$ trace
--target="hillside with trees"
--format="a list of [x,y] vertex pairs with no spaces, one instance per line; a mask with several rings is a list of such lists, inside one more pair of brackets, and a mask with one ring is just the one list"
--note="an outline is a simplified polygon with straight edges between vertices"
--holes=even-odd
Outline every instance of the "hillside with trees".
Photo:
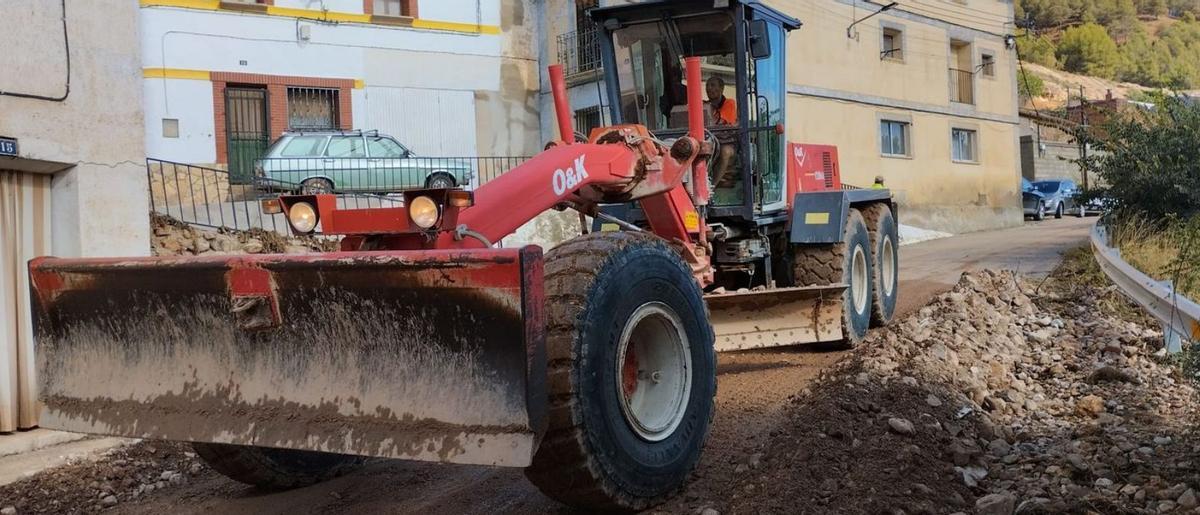
[[1018,48],[1021,58],[1026,61],[1069,72],[1152,87],[1182,90],[1200,87],[1200,5],[1200,0],[1017,0],[1015,8],[1019,29]]

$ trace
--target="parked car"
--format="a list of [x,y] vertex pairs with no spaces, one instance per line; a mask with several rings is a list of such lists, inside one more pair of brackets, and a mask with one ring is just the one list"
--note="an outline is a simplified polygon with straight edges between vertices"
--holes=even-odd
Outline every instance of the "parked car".
[[1090,200],[1084,203],[1077,203],[1076,207],[1074,210],[1075,216],[1082,217],[1089,215],[1100,215],[1110,210],[1112,202],[1110,198],[1102,196]]
[[1055,218],[1062,218],[1064,213],[1074,208],[1075,196],[1078,191],[1074,181],[1067,179],[1051,180],[1036,181],[1032,183],[1033,189],[1043,195],[1043,199],[1048,212],[1052,212]]
[[1043,220],[1047,211],[1045,199],[1045,195],[1035,189],[1032,184],[1027,179],[1021,178],[1023,209],[1023,214],[1027,217],[1031,217],[1037,221]]
[[268,150],[265,156],[256,163],[256,173],[262,189],[293,191],[307,194],[353,192],[385,193],[422,188],[446,188],[469,185],[475,174],[469,159],[420,157],[392,137],[375,131],[286,132]]

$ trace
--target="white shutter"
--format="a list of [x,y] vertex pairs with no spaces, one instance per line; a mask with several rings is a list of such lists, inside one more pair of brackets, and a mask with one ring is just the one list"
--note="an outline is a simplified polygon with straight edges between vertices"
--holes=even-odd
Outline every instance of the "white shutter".
[[474,93],[470,91],[380,87],[367,87],[366,92],[366,122],[357,128],[367,130],[376,129],[383,133],[391,135],[420,156],[439,156],[468,157],[477,155]]

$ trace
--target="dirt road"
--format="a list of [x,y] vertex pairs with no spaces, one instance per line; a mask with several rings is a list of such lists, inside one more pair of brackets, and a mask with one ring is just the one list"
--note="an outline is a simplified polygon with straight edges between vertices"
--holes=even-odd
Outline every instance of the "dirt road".
[[[565,510],[526,482],[520,470],[431,465],[400,462],[378,462],[353,475],[308,488],[282,493],[264,493],[208,472],[181,486],[163,490],[140,502],[117,507],[117,512],[153,514],[162,513],[286,514],[313,513],[557,513]],[[720,355],[718,409],[713,431],[695,479],[681,498],[685,502],[691,492],[722,489],[745,460],[745,454],[782,422],[782,412],[789,396],[802,390],[820,371],[844,357],[845,353],[801,349]],[[1038,223],[1007,230],[971,234],[902,247],[900,312],[909,312],[925,304],[933,296],[952,287],[964,269],[1007,268],[1027,273],[1048,273],[1058,263],[1060,251],[1083,244],[1094,218],[1081,220],[1072,217]]]

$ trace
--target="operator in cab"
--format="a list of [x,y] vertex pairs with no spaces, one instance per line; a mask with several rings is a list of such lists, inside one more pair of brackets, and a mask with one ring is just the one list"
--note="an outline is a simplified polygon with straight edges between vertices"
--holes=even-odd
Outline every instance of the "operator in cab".
[[[736,102],[724,96],[725,82],[720,76],[712,76],[706,82],[706,90],[709,114],[707,117],[716,128],[737,126],[737,112]],[[729,138],[726,134],[718,133],[716,136],[721,143],[719,154],[713,166],[712,179],[714,187],[728,187],[732,185],[726,183],[735,155],[735,142],[733,138]]]

